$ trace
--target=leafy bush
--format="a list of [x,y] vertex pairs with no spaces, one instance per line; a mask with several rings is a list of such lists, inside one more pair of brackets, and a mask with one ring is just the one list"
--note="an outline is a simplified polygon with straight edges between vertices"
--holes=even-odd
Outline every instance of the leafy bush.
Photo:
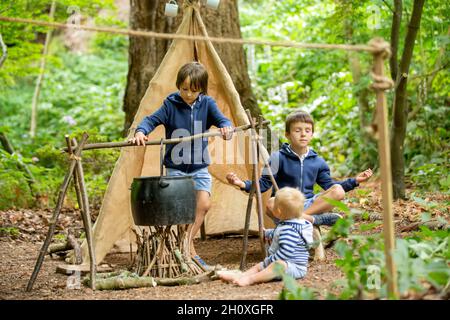
[[[62,45],[61,39],[55,37],[50,50],[54,54],[52,59],[48,61],[44,84],[42,88],[38,112],[37,136],[32,139],[29,135],[30,108],[35,83],[27,78],[16,78],[17,86],[1,85],[0,106],[0,118],[5,119],[0,130],[6,134],[16,150],[23,156],[36,180],[34,195],[28,186],[24,172],[17,169],[17,159],[3,152],[0,158],[0,192],[4,195],[0,201],[0,209],[15,207],[28,207],[36,205],[53,207],[55,203],[58,190],[67,172],[68,164],[67,155],[60,150],[65,146],[64,134],[68,134],[79,139],[84,131],[89,133],[88,143],[121,140],[124,114],[121,109],[123,93],[125,86],[127,67],[125,40],[115,43],[106,43],[108,39],[94,41],[95,54],[78,55],[67,51]],[[97,208],[100,204],[115,162],[118,156],[118,150],[109,149],[89,151],[83,154],[83,162],[87,190],[91,205]],[[73,188],[68,189],[68,203],[76,203],[76,197]]]
[[11,155],[0,148],[0,192],[2,196],[0,198],[0,209],[9,208],[13,206],[20,207],[27,207],[33,203],[33,198],[31,194],[27,175],[22,171],[18,169],[20,167],[19,156],[16,154]]
[[[329,163],[335,176],[348,176],[368,167],[376,169],[378,165],[378,148],[376,142],[366,131],[374,115],[375,95],[370,89],[367,95],[368,110],[363,110],[360,100],[363,90],[368,88],[373,81],[370,77],[371,61],[370,55],[330,50],[310,50],[257,46],[247,46],[247,59],[254,92],[264,116],[272,122],[272,129],[284,131],[284,118],[294,109],[301,108],[311,113],[318,125],[312,145]],[[421,28],[411,64],[407,95],[408,121],[404,146],[406,179],[411,179],[419,188],[448,191],[449,153],[450,129],[448,91],[450,79],[448,69],[449,55],[444,54],[449,38],[444,23],[448,8],[443,2],[433,1],[423,9]],[[389,40],[392,14],[381,2],[365,1],[342,2],[328,1],[257,1],[239,0],[241,30],[245,38],[253,38],[296,41],[303,43],[367,43],[376,35]],[[360,66],[360,79],[356,82],[349,57],[356,58]],[[379,9],[379,26],[372,28],[368,23],[373,17],[374,7]],[[393,103],[393,90],[387,92],[389,112]],[[402,27],[400,38],[404,39],[406,28]],[[400,39],[400,48],[404,45]]]
[[[345,279],[336,281],[333,285],[340,293],[336,295],[328,292],[326,299],[371,299],[388,298],[387,283],[387,272],[385,263],[384,242],[382,233],[366,234],[380,223],[361,224],[359,229],[355,229],[352,212],[342,203],[337,206],[346,213],[346,217],[339,220],[330,230],[325,241],[338,239],[333,247],[339,257],[335,262],[345,275]],[[448,298],[450,291],[450,270],[448,266],[450,262],[450,254],[449,245],[450,231],[447,225],[445,230],[439,230],[433,231],[424,226],[412,236],[404,239],[396,239],[396,248],[393,254],[397,272],[399,292],[402,297],[407,297],[412,294],[419,297],[428,292],[430,288],[436,292],[444,299]],[[313,299],[317,297],[317,292],[308,288],[299,287],[295,280],[283,274],[284,287],[279,299]],[[333,201],[333,205],[339,203]]]

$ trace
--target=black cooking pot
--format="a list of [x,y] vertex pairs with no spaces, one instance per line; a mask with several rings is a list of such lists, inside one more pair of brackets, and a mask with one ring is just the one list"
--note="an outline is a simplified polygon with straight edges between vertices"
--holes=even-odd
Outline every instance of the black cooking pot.
[[191,176],[166,176],[162,178],[158,176],[156,177],[138,177],[133,179],[131,190],[131,204],[132,212],[135,224],[148,226],[157,225],[191,224],[195,221],[196,198],[196,192],[194,188],[194,182]]
[[134,178],[131,187],[131,207],[134,221],[136,225],[143,225],[147,226],[160,225],[190,224],[194,222],[195,218],[196,202],[196,193],[192,176],[163,176],[163,140],[161,140],[161,145],[160,158],[161,156],[160,168],[161,176],[138,177]]

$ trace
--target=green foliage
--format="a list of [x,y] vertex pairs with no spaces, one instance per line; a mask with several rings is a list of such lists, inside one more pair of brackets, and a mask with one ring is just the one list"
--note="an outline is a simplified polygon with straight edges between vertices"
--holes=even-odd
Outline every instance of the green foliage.
[[[355,228],[352,212],[342,202],[339,209],[346,212],[346,217],[338,220],[326,235],[325,242],[336,240],[334,249],[339,257],[335,262],[345,275],[344,279],[336,281],[332,286],[337,290],[338,294],[327,292],[326,299],[368,299],[388,298],[387,287],[387,272],[385,263],[384,242],[382,233],[366,233],[381,224],[379,222],[362,224],[357,228]],[[444,298],[449,293],[450,279],[450,270],[448,266],[450,262],[450,231],[447,224],[446,229],[433,231],[423,226],[413,236],[403,239],[396,239],[396,248],[393,255],[397,271],[399,291],[402,297],[414,293],[419,295],[427,292],[431,287]],[[300,287],[295,280],[281,273],[285,285],[279,297],[281,299],[313,299],[318,295],[316,291],[306,288]]]
[[[369,110],[362,110],[359,99],[362,93],[373,82],[369,74],[372,60],[369,54],[354,54],[360,63],[361,79],[356,83],[349,62],[350,53],[333,50],[309,50],[256,46],[247,46],[248,63],[254,90],[264,116],[272,122],[272,129],[284,132],[284,118],[294,109],[301,108],[312,113],[317,127],[312,145],[330,164],[333,174],[337,176],[348,176],[368,167],[378,168],[378,150],[375,141],[369,137],[366,126],[372,122],[375,97],[370,91],[368,96]],[[443,21],[447,19],[450,8],[448,2],[432,1],[425,4],[421,25],[408,79],[408,92],[409,120],[405,142],[406,175],[419,188],[445,191],[449,190],[448,172],[450,119],[448,110],[449,78],[448,31]],[[254,1],[240,0],[239,4],[241,28],[244,37],[266,39],[294,41],[308,43],[368,43],[374,36],[380,36],[389,41],[392,21],[391,3],[384,1],[317,1]],[[399,58],[402,52],[403,44],[412,7],[412,1],[403,1],[404,10],[400,33]],[[392,106],[393,92],[388,90],[388,105]],[[391,73],[386,62],[386,74]]]
[[60,234],[55,234],[53,237],[54,239],[59,241],[60,242],[65,242],[67,239],[67,235],[66,235],[62,233],[58,233]]
[[[18,77],[33,75],[38,73],[39,65],[43,44],[44,34],[48,31],[47,27],[38,26],[5,22],[0,23],[0,31],[4,41],[8,48],[8,57],[0,71],[0,85],[6,84],[11,85],[15,84]],[[0,2],[0,12],[3,16],[24,18],[49,21],[49,13],[52,1],[50,0],[8,0]],[[79,12],[82,19],[90,15],[96,14],[100,8],[113,8],[113,0],[62,0],[56,2],[56,8],[54,21],[65,23],[71,21],[71,17],[75,12]]]
[[28,183],[28,179],[26,175],[23,171],[18,170],[19,165],[19,155],[15,154],[11,155],[0,148],[0,191],[2,196],[0,198],[0,209],[8,208],[12,206],[21,207],[27,207],[33,202]]
[[7,236],[9,236],[13,238],[17,238],[20,234],[19,230],[15,227],[0,227],[0,237]]
[[401,293],[407,293],[410,289],[420,294],[427,290],[424,286],[425,281],[429,283],[440,292],[450,285],[450,271],[447,265],[450,263],[449,238],[449,234],[448,230],[432,231],[423,225],[420,232],[416,236],[405,239],[397,239],[394,257],[398,270],[398,279],[399,289]]
[[282,279],[284,286],[278,297],[279,300],[316,300],[317,298],[318,292],[315,290],[307,287],[299,286],[294,278],[286,274],[282,266],[276,263],[274,270]]
[[[0,73],[0,107],[1,131],[6,133],[17,152],[23,155],[22,161],[27,163],[36,180],[32,193],[26,181],[26,175],[18,168],[16,159],[2,151],[0,155],[0,192],[4,195],[0,200],[0,209],[12,207],[27,207],[36,205],[53,206],[58,189],[68,169],[68,157],[60,151],[65,145],[64,135],[68,134],[79,139],[85,130],[90,136],[87,142],[123,140],[121,136],[124,114],[121,108],[127,69],[127,50],[128,40],[124,37],[115,37],[98,34],[93,37],[87,53],[82,55],[68,51],[63,42],[63,33],[55,32],[49,50],[45,75],[38,108],[37,136],[33,139],[29,136],[30,114],[31,104],[42,46],[42,33],[48,29],[25,27],[19,24],[1,24],[0,26],[0,31],[8,47],[8,57]],[[118,154],[118,150],[87,151],[83,155],[86,184],[91,204],[98,207],[101,201]],[[56,21],[66,21],[78,6],[84,20],[88,15],[97,16],[96,23],[108,25],[124,25],[116,19],[112,0],[104,1],[78,1],[57,1]],[[51,1],[17,1],[12,5],[2,2],[0,9],[1,15],[47,19]],[[70,203],[76,203],[75,191],[70,187],[68,195]],[[33,195],[38,195],[44,203],[35,203]],[[20,56],[19,49],[29,51]],[[29,50],[27,46],[34,47],[36,51]]]

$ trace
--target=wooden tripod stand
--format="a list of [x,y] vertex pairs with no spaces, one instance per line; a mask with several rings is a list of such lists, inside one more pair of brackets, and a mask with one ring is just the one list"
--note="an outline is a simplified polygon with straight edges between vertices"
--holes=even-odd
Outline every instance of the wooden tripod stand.
[[[250,131],[250,138],[252,158],[252,185],[249,196],[246,212],[243,240],[243,251],[241,259],[240,268],[242,271],[246,265],[246,259],[248,247],[248,238],[250,221],[250,217],[253,201],[253,197],[256,196],[257,206],[259,233],[261,248],[263,255],[266,256],[265,244],[263,230],[263,212],[261,191],[259,181],[259,165],[260,151],[263,147],[261,140],[261,136],[256,133],[256,126],[260,129],[263,127],[264,122],[262,116],[259,116],[258,123],[252,117],[250,112],[247,108],[246,113],[250,123],[251,128]],[[268,172],[274,188],[278,191],[278,186],[273,176],[268,160],[262,155],[263,162]]]
[[60,214],[64,199],[69,185],[73,176],[76,194],[78,203],[81,210],[82,217],[88,245],[90,260],[91,288],[95,291],[96,262],[94,249],[92,239],[92,229],[88,198],[84,180],[84,174],[81,159],[81,153],[89,135],[85,132],[78,147],[76,139],[70,140],[68,135],[65,136],[69,155],[69,159],[71,159],[69,169],[60,188],[57,203],[50,222],[49,229],[32,274],[27,286],[26,291],[31,291],[40,269],[55,231],[57,220]]

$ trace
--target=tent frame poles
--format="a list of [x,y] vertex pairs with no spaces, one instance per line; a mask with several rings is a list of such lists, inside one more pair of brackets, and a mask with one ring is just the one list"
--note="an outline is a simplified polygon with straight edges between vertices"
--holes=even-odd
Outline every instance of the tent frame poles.
[[255,178],[253,170],[252,171],[252,185],[249,194],[247,206],[246,211],[246,215],[243,234],[243,246],[241,259],[240,266],[240,270],[243,271],[246,267],[247,262],[246,261],[247,254],[248,248],[248,238],[249,232],[250,218],[253,200],[253,198],[255,194],[256,189],[255,188]]
[[[96,258],[93,243],[92,227],[91,216],[89,206],[89,202],[86,188],[85,184],[84,173],[81,160],[80,158],[77,162],[74,174],[74,185],[77,192],[77,197],[78,203],[80,208],[87,240],[90,260],[90,271],[91,277],[90,285],[92,290],[95,290],[96,286],[95,282],[96,280]],[[70,150],[69,154],[73,154],[73,148],[77,149],[76,148],[78,144],[75,138],[72,139],[72,145],[68,135],[65,135],[66,142]]]
[[259,169],[259,153],[260,147],[257,141],[261,138],[256,134],[256,121],[252,116],[249,109],[246,109],[246,113],[251,126],[250,135],[251,150],[252,160],[252,183],[255,187],[256,203],[257,208],[258,224],[259,234],[261,249],[263,255],[265,258],[266,254],[264,237],[263,226],[263,217],[262,198],[260,186],[259,181],[260,174]]
[[[255,176],[255,172],[253,169],[252,176],[252,185],[249,193],[249,197],[246,212],[246,216],[244,228],[243,241],[243,248],[240,266],[240,270],[244,270],[246,266],[246,259],[248,248],[248,239],[250,220],[251,211],[253,199],[256,193],[256,184],[259,184],[259,176]],[[268,159],[266,159],[262,153],[259,153],[260,148],[264,148],[261,141],[261,134],[256,134],[256,131],[252,132],[251,142],[256,141],[257,143],[257,159],[259,160],[260,155],[263,161],[263,165],[267,171],[270,178],[273,186],[276,192],[279,190],[277,183],[273,175]],[[266,122],[260,114],[258,118],[258,123],[255,124],[255,128],[259,128],[261,130]],[[263,255],[266,256],[267,252],[265,247],[264,236],[263,234],[262,237],[264,244]],[[249,110],[245,110],[251,122],[254,122],[253,118],[249,116],[250,112]],[[257,166],[257,162],[253,160],[253,164]],[[261,225],[263,220],[261,214]]]
[[[91,274],[95,276],[96,269],[95,256],[93,249],[90,225],[90,217],[87,209],[89,205],[87,201],[87,195],[82,170],[80,173],[81,163],[81,153],[86,142],[89,136],[87,133],[84,133],[78,147],[73,153],[68,136],[66,136],[66,141],[68,144],[70,164],[69,169],[60,187],[56,206],[49,225],[49,229],[45,240],[41,249],[33,271],[30,279],[27,285],[26,291],[29,292],[32,290],[33,286],[41,267],[56,228],[56,224],[62,208],[63,202],[72,178],[74,178],[76,192],[82,214],[87,239],[89,243],[89,251],[91,259]],[[95,290],[95,279],[91,285],[91,289]]]

